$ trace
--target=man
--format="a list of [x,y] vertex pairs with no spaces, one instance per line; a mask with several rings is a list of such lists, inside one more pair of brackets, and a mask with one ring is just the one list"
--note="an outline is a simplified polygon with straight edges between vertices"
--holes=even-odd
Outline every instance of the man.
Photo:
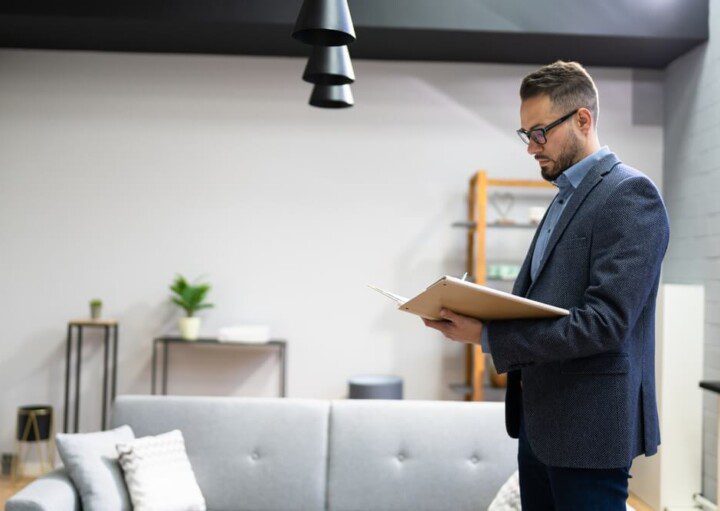
[[538,164],[543,178],[557,185],[558,191],[539,226],[516,281],[512,293],[568,309],[570,315],[551,319],[502,320],[485,322],[444,310],[442,321],[423,320],[427,326],[438,329],[451,340],[480,344],[485,353],[490,353],[498,373],[509,373],[506,400],[506,427],[509,435],[517,439],[522,511],[547,510],[625,510],[632,459],[641,454],[653,455],[660,442],[654,379],[654,316],[661,264],[669,239],[668,217],[660,194],[648,177],[620,161],[607,146],[600,146],[596,129],[598,118],[598,93],[592,78],[579,63],[556,61],[525,77],[520,88],[521,103],[519,135]]

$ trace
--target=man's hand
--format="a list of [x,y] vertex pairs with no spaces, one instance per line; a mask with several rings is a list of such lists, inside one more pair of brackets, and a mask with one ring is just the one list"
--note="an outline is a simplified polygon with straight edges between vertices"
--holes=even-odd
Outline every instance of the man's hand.
[[439,312],[443,320],[430,320],[421,318],[425,325],[438,330],[444,334],[449,339],[455,341],[480,345],[483,325],[482,322],[474,318],[458,314],[444,308]]

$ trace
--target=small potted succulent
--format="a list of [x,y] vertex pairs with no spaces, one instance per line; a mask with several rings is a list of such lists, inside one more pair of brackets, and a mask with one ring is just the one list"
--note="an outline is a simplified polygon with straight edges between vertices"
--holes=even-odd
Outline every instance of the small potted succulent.
[[199,310],[213,307],[213,304],[204,302],[205,298],[211,287],[209,284],[205,283],[190,284],[182,275],[177,275],[173,283],[170,288],[173,293],[172,301],[186,312],[186,316],[179,319],[179,326],[181,337],[187,340],[194,340],[198,338],[200,328],[201,318],[194,315]]
[[93,319],[99,319],[101,315],[102,307],[102,301],[96,298],[89,301],[91,317]]

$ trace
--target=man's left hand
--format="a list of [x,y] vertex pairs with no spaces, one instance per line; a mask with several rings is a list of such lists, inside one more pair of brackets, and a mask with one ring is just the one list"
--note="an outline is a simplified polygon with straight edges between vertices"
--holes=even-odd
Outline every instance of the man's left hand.
[[443,308],[439,313],[443,320],[432,320],[421,318],[426,326],[436,329],[443,333],[449,339],[455,341],[480,345],[483,325],[482,322],[474,318],[462,315]]

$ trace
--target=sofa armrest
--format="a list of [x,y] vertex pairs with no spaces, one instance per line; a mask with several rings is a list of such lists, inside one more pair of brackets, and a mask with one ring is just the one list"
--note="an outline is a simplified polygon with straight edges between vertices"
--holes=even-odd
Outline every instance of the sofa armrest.
[[21,490],[6,502],[5,511],[80,511],[81,507],[79,495],[77,491],[64,468],[60,468],[40,477]]

